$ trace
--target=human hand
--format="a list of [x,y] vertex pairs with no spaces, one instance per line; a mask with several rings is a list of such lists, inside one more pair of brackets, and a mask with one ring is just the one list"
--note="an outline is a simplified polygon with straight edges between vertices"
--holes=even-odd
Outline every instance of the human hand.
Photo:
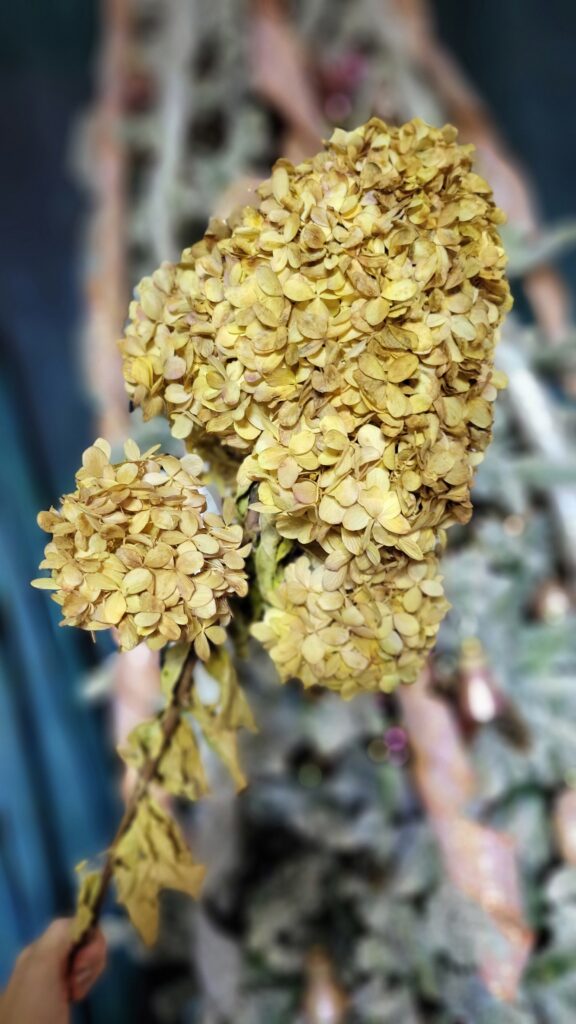
[[97,931],[92,939],[75,954],[70,975],[68,959],[73,945],[70,919],[60,919],[53,922],[40,938],[25,949],[18,958],[6,990],[0,998],[0,1019],[3,1024],[68,1024],[70,1017],[70,1001],[79,1001],[85,997],[105,968],[106,954],[105,940],[101,932]]

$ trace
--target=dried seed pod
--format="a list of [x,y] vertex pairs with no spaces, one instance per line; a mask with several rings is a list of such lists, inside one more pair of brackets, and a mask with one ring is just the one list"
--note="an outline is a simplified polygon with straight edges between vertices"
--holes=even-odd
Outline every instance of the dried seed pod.
[[50,570],[50,576],[34,581],[34,586],[54,591],[53,598],[62,608],[63,624],[95,631],[116,627],[121,649],[128,650],[145,640],[152,649],[161,648],[171,641],[193,641],[198,657],[207,660],[211,643],[220,644],[225,637],[224,628],[230,620],[229,597],[247,593],[242,527],[206,511],[206,499],[199,489],[202,460],[193,454],[180,459],[151,450],[142,454],[133,440],[125,443],[126,462],[111,465],[109,444],[100,438],[83,454],[83,464],[76,477],[77,491],[63,497],[59,510],[39,513],[39,526],[54,537],[47,546],[41,567]]

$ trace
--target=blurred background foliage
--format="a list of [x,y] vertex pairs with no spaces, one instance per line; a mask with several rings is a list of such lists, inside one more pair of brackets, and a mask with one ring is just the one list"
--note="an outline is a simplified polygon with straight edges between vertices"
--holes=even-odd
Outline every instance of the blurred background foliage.
[[[356,1024],[562,1024],[572,1022],[576,1003],[576,640],[574,605],[576,562],[576,343],[573,329],[576,147],[570,125],[576,78],[570,47],[576,27],[576,12],[569,0],[510,0],[465,6],[455,0],[251,0],[110,0],[73,5],[65,0],[41,0],[0,15],[1,138],[0,413],[4,446],[0,475],[0,971],[5,979],[17,952],[54,915],[72,908],[75,860],[105,847],[119,809],[113,743],[157,701],[155,659],[142,652],[121,659],[61,631],[41,595],[27,589],[42,547],[34,512],[68,488],[85,443],[97,430],[119,444],[129,425],[115,345],[136,280],[201,236],[208,216],[249,200],[250,190],[280,153],[297,160],[316,149],[333,124],[350,127],[375,113],[396,123],[414,116],[456,122],[509,216],[507,243],[517,306],[506,326],[498,358],[511,383],[499,404],[494,443],[477,477],[473,524],[452,532],[444,569],[452,607],[424,681],[398,697],[352,701],[276,685],[269,662],[255,650],[240,668],[261,732],[243,743],[250,788],[236,799],[214,769],[213,792],[185,821],[192,843],[212,869],[199,907],[168,897],[160,947],[145,956],[121,917],[105,921],[113,953],[111,971],[91,1002],[95,1021],[181,1024]],[[135,425],[154,440],[161,424]]]

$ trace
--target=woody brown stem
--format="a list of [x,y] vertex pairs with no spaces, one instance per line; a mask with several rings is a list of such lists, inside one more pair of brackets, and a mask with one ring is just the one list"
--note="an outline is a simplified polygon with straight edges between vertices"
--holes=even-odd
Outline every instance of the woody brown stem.
[[106,860],[101,874],[98,892],[93,902],[91,920],[73,946],[69,956],[68,973],[72,968],[74,959],[78,951],[85,945],[99,920],[104,902],[113,877],[116,848],[131,826],[136,816],[140,802],[148,794],[150,787],[156,779],[163,759],[171,743],[180,721],[182,708],[186,705],[190,693],[195,659],[192,645],[173,690],[171,699],[162,717],[162,727],[163,737],[161,746],[157,755],[147,761],[139,772],[136,784],[114,837],[109,847]]

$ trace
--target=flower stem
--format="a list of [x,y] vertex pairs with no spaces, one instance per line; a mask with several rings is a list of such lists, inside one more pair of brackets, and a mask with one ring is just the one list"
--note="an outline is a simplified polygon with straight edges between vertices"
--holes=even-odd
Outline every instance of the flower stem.
[[180,721],[182,708],[187,704],[192,685],[195,660],[192,644],[173,689],[171,699],[162,717],[163,738],[159,752],[154,757],[147,760],[139,772],[135,786],[115,835],[109,847],[105,863],[101,873],[98,891],[92,902],[92,914],[91,919],[75,942],[69,954],[68,973],[70,974],[76,954],[87,942],[98,923],[106,896],[113,878],[116,847],[134,822],[140,803],[156,779],[163,759],[169,748]]

